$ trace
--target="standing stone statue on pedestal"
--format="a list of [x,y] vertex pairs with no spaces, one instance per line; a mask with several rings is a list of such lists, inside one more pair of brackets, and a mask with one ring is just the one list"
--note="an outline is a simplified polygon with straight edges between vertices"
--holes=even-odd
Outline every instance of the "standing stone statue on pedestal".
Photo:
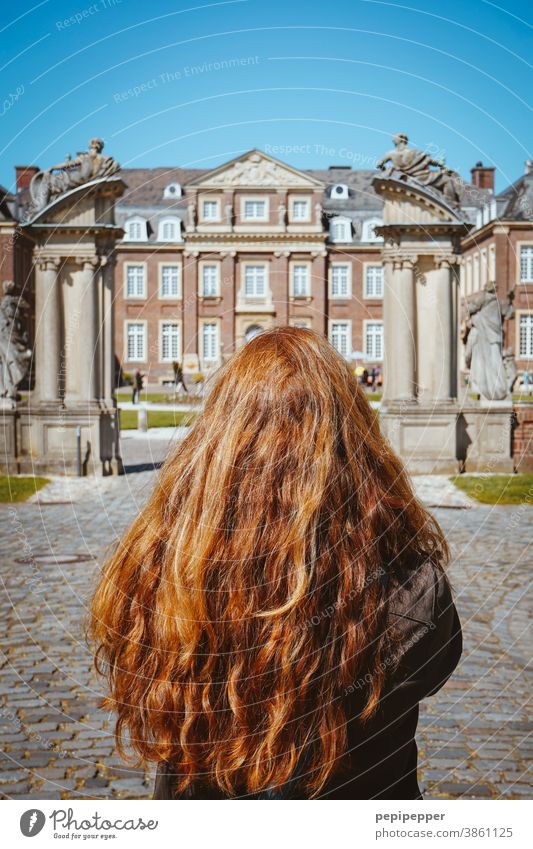
[[483,290],[470,296],[467,301],[468,318],[466,323],[467,333],[466,340],[465,363],[470,370],[470,384],[472,391],[479,393],[485,400],[498,401],[508,399],[510,395],[507,372],[505,367],[502,350],[503,343],[502,306],[497,297],[495,283],[491,282],[486,284]]
[[[399,179],[412,179],[424,186],[440,191],[447,202],[456,206],[459,202],[458,186],[462,183],[460,175],[432,158],[427,152],[408,147],[408,136],[403,133],[398,133],[391,138],[395,146],[377,164],[378,168],[387,172],[387,177]],[[390,167],[386,167],[388,162],[392,163]]]
[[28,303],[13,294],[15,287],[13,281],[5,281],[3,285],[4,295],[0,301],[0,402],[2,406],[14,407],[17,399],[17,388],[28,372],[32,353],[28,341],[28,334],[21,313],[28,311]]

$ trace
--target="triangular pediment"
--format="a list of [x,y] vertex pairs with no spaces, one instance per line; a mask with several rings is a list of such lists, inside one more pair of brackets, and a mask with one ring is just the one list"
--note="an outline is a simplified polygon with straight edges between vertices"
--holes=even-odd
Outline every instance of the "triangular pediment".
[[188,184],[188,186],[200,189],[205,188],[264,188],[283,189],[288,188],[310,190],[323,189],[323,183],[308,175],[289,166],[258,150],[253,150],[240,157],[213,170]]

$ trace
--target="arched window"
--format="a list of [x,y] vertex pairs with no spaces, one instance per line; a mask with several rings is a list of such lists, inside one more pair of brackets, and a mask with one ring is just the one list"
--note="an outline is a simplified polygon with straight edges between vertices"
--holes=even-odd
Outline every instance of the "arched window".
[[143,218],[139,216],[133,216],[125,220],[124,226],[125,232],[124,241],[147,241],[148,237],[147,232],[147,221]]
[[253,324],[248,327],[245,332],[245,342],[249,342],[257,336],[263,332],[263,328],[258,325]]
[[334,242],[352,242],[352,237],[351,223],[350,219],[343,217],[336,217],[331,219],[330,226],[330,240]]
[[169,184],[165,187],[163,197],[166,199],[170,199],[177,198],[181,197],[182,192],[181,191],[181,187],[179,183],[174,183]]
[[375,233],[375,227],[383,224],[382,219],[376,217],[364,221],[362,229],[362,242],[382,242],[383,238]]
[[177,217],[167,217],[160,220],[158,228],[158,241],[171,242],[181,241],[181,220]]

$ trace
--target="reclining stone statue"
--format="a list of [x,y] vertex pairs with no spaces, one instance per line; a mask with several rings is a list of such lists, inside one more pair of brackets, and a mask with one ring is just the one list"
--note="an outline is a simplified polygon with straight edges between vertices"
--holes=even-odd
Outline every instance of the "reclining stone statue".
[[[459,203],[459,188],[462,183],[460,175],[432,158],[429,153],[408,147],[408,136],[402,133],[393,136],[392,140],[395,146],[377,164],[378,168],[387,172],[387,176],[403,180],[413,180],[426,187],[440,191],[447,202],[454,206]],[[389,161],[391,165],[387,168]]]

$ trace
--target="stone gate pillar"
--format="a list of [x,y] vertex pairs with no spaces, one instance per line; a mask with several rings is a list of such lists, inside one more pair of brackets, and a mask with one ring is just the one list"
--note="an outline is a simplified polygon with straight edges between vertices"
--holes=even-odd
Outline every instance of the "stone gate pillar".
[[[459,304],[459,283],[460,241],[470,226],[463,219],[458,204],[449,202],[442,192],[433,189],[392,169],[390,176],[373,179],[374,188],[384,201],[383,226],[376,229],[384,239],[382,258],[385,270],[384,309],[384,392],[381,410],[381,426],[385,434],[410,471],[416,473],[455,473],[464,470],[512,471],[510,433],[511,407],[484,404],[458,396]],[[428,171],[425,177],[441,172]]]
[[34,244],[34,261],[36,269],[36,334],[34,358],[35,388],[26,404],[19,406],[18,468],[21,472],[76,474],[80,463],[83,474],[121,472],[118,417],[113,385],[114,365],[113,327],[114,255],[115,242],[124,233],[114,222],[114,204],[126,187],[116,173],[119,167],[111,157],[102,155],[103,141],[92,138],[89,151],[80,153],[76,158],[34,176],[31,186],[32,204],[28,210],[24,227]]
[[35,336],[35,361],[40,364],[35,370],[35,397],[41,402],[58,403],[60,389],[60,362],[61,328],[60,296],[58,272],[61,260],[53,257],[47,258],[37,256],[35,266],[35,307],[36,313]]

